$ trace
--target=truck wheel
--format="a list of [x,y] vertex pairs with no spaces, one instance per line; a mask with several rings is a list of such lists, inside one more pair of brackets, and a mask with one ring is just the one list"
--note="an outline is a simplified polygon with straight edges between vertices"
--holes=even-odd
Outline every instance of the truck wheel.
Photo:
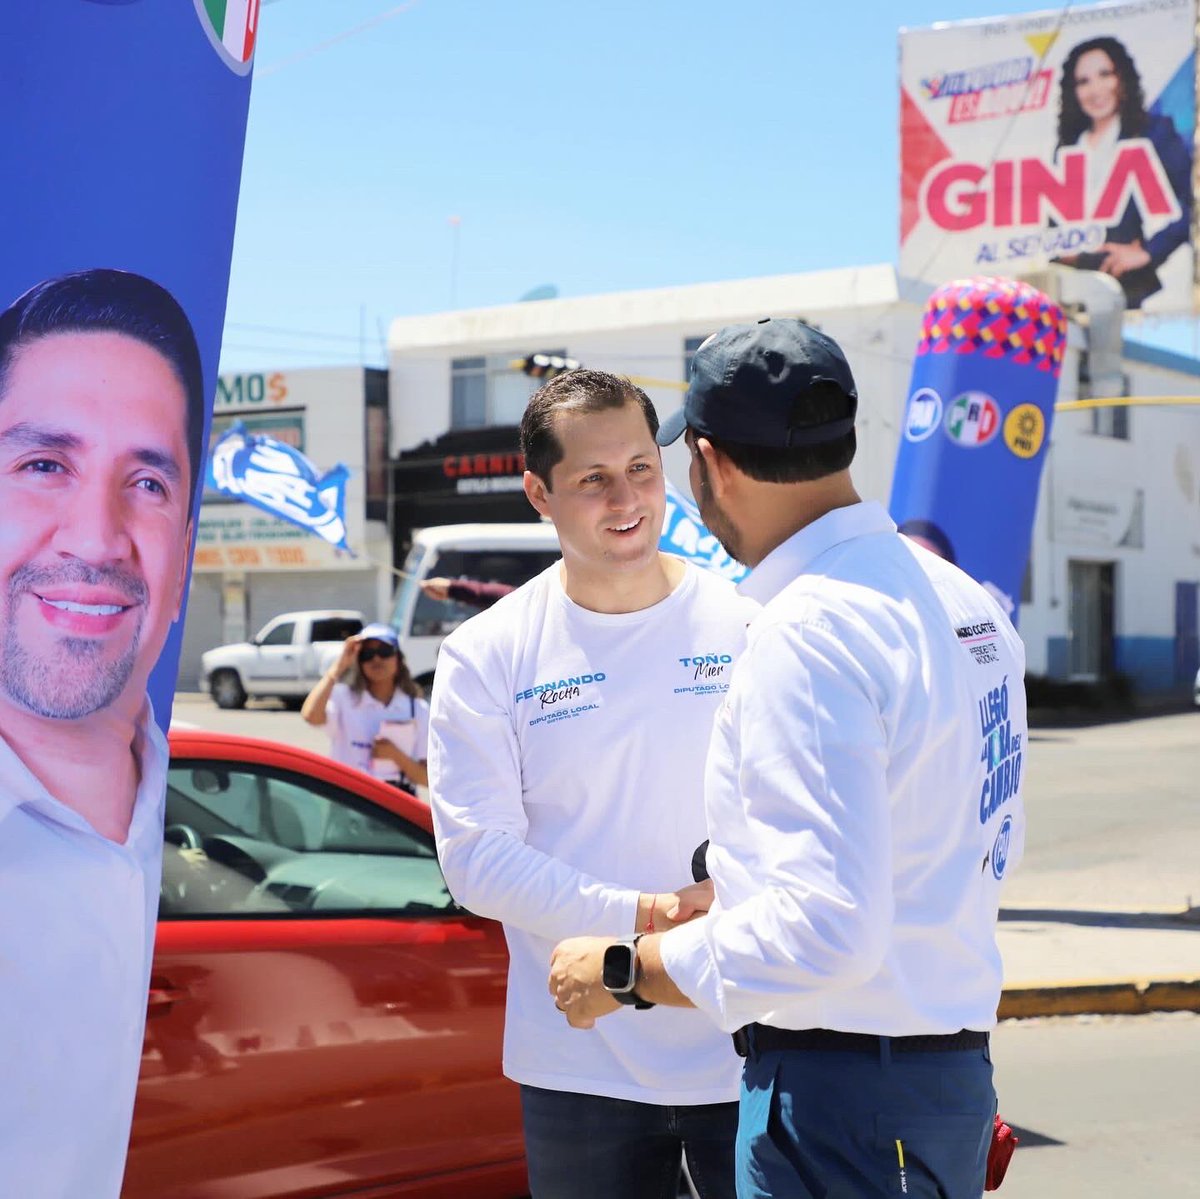
[[281,697],[284,708],[289,711],[297,712],[301,710],[305,701],[306,696],[292,696],[291,695]]
[[218,707],[224,709],[240,709],[245,707],[247,696],[236,670],[225,669],[217,671],[213,676],[210,684],[211,694]]

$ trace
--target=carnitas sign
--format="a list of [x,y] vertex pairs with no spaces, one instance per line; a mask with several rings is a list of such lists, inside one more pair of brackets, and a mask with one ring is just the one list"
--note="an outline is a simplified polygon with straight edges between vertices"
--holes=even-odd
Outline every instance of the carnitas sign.
[[1102,270],[1120,282],[1128,310],[1173,311],[1190,309],[1195,269],[1191,240],[1192,166],[1195,133],[1194,0],[1138,0],[1003,19],[954,24],[901,33],[901,274],[935,283],[978,273],[1019,275],[1055,262],[1074,269]]

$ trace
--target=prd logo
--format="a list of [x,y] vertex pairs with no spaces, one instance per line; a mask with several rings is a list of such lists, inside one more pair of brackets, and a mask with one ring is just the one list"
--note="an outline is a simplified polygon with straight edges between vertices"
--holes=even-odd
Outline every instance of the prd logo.
[[955,443],[968,448],[977,448],[987,444],[997,435],[1000,425],[1000,414],[998,406],[992,398],[983,392],[972,391],[960,394],[950,405],[947,411],[944,426],[947,434]]
[[1035,456],[1041,448],[1045,434],[1045,419],[1040,409],[1034,404],[1024,403],[1016,406],[1007,416],[1004,423],[1004,438],[1009,449],[1019,458],[1029,459]]
[[1009,851],[1012,827],[1012,816],[1006,816],[1002,823],[991,852],[991,861],[994,877],[999,881],[1002,877],[1006,868]]
[[910,397],[905,424],[905,438],[913,442],[919,442],[926,439],[934,433],[941,422],[943,411],[943,403],[937,392],[930,388],[920,388]]

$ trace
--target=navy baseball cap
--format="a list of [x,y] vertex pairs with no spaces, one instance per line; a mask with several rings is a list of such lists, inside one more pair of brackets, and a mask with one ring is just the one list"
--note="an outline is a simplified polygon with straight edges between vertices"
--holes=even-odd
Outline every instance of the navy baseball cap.
[[[795,318],[763,318],[753,325],[728,326],[706,340],[694,354],[690,382],[684,406],[663,422],[655,439],[661,447],[673,443],[690,426],[696,433],[746,445],[783,448],[823,444],[841,438],[853,429],[857,403],[857,391],[849,365],[837,344],[826,335]],[[795,409],[807,390],[818,382],[832,383],[850,400],[850,414],[845,417],[814,424],[795,419]]]

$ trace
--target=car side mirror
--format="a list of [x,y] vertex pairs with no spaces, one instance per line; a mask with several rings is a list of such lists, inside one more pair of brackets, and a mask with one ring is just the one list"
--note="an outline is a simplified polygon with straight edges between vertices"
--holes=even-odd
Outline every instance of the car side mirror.
[[216,769],[200,767],[193,769],[191,779],[193,787],[198,793],[208,795],[222,794],[230,789],[230,777],[228,771]]

